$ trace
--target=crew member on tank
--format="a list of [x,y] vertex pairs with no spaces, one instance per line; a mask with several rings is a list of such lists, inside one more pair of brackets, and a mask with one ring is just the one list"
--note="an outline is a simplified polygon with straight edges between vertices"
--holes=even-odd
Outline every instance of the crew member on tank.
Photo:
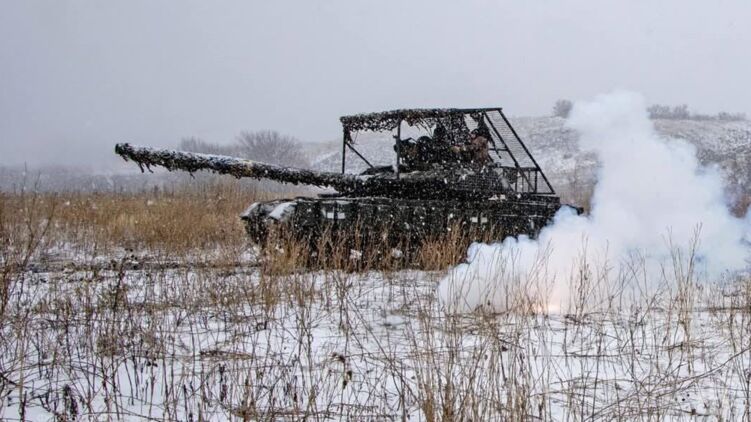
[[395,152],[400,153],[402,165],[404,167],[403,171],[412,171],[418,166],[420,159],[420,154],[417,142],[411,138],[405,139],[397,139],[394,148]]
[[489,152],[489,144],[488,137],[480,129],[475,129],[470,132],[470,137],[466,144],[462,146],[455,146],[453,149],[455,153],[459,154],[461,161],[480,166],[485,166],[491,162],[491,158]]
[[433,131],[433,137],[431,141],[430,148],[431,153],[429,158],[431,163],[442,164],[452,161],[452,152],[447,137],[446,129],[439,123]]
[[434,130],[432,138],[426,135],[422,136],[415,140],[409,139],[411,143],[408,148],[402,147],[402,155],[408,157],[405,161],[412,170],[431,170],[436,164],[440,165],[451,160],[451,150],[446,138],[445,128],[439,126]]

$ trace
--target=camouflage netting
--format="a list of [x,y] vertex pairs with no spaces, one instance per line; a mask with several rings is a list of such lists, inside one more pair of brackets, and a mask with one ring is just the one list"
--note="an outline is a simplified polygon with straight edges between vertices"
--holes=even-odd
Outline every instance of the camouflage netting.
[[480,114],[485,111],[500,110],[497,108],[490,108],[488,109],[481,108],[477,109],[403,109],[390,111],[344,116],[339,118],[345,130],[352,131],[390,131],[395,129],[402,120],[410,125],[422,125],[428,127],[433,127],[440,123],[446,127],[450,131],[455,130],[459,127],[467,128],[463,123],[464,115]]
[[554,194],[555,192],[536,162],[503,114],[500,107],[495,108],[403,109],[381,112],[344,116],[339,119],[343,124],[345,143],[354,144],[356,139],[350,133],[360,131],[393,132],[402,121],[411,126],[417,126],[427,131],[428,139],[434,134],[430,132],[439,126],[445,129],[445,135],[441,140],[452,146],[460,146],[467,145],[471,139],[470,132],[474,130],[481,130],[480,134],[490,141],[491,158],[497,166],[518,168],[518,172],[526,187],[515,187],[522,191],[531,191],[547,194]]

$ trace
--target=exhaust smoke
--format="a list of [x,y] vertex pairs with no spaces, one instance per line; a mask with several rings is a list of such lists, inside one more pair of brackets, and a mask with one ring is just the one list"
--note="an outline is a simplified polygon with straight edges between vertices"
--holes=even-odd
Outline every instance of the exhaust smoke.
[[468,249],[467,262],[452,269],[439,285],[439,294],[444,304],[454,309],[465,311],[485,307],[500,311],[508,308],[507,300],[516,288],[524,294],[535,289],[545,291],[549,312],[570,306],[572,285],[585,268],[598,268],[600,278],[631,271],[631,264],[637,259],[644,263],[646,281],[660,279],[662,270],[677,256],[687,258],[690,248],[695,251],[691,271],[712,279],[748,267],[751,250],[751,210],[745,219],[736,218],[729,211],[724,198],[722,177],[716,168],[700,166],[693,146],[682,140],[660,138],[647,117],[645,100],[640,94],[619,91],[576,104],[566,125],[579,132],[581,149],[595,151],[601,163],[589,215],[579,216],[570,208],[561,208],[550,225],[542,230],[536,240],[523,236],[494,244],[474,244]]

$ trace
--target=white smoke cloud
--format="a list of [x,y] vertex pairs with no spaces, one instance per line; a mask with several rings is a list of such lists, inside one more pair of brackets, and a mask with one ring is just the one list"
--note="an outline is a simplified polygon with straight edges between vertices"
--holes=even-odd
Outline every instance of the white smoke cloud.
[[572,272],[579,270],[583,259],[591,266],[621,272],[629,257],[638,256],[645,258],[645,267],[656,271],[669,259],[676,246],[686,248],[699,235],[696,257],[697,269],[709,278],[748,267],[749,262],[751,231],[751,211],[745,219],[736,218],[729,212],[724,200],[722,178],[715,168],[702,167],[697,160],[695,148],[684,141],[659,138],[646,114],[642,95],[621,91],[596,97],[593,101],[576,103],[567,125],[579,132],[581,148],[596,152],[601,162],[590,215],[580,216],[567,207],[559,211],[550,225],[542,230],[537,239],[525,237],[509,238],[498,244],[473,244],[468,251],[468,262],[452,269],[439,285],[439,294],[445,303],[467,310],[483,305],[502,311],[514,285],[524,290],[548,286],[550,299],[548,310],[567,306]]

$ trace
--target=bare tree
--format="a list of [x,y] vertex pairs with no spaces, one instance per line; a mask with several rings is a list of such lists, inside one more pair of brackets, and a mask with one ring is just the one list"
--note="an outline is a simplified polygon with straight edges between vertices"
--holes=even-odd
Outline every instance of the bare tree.
[[268,131],[242,132],[237,138],[237,153],[242,157],[257,161],[280,165],[298,167],[309,167],[309,162],[308,157],[304,154],[301,142],[295,138],[287,135],[280,134],[278,131]]
[[743,113],[735,113],[723,112],[719,112],[717,116],[717,119],[723,121],[742,121],[746,120],[746,115]]
[[673,118],[674,119],[688,119],[691,117],[691,113],[689,112],[688,107],[686,104],[681,104],[683,105],[678,105],[673,107],[673,112],[672,110]]
[[236,147],[231,145],[223,145],[207,142],[197,137],[186,137],[181,140],[177,149],[190,152],[225,155],[232,155],[235,153]]
[[671,118],[671,109],[669,106],[657,104],[655,104],[648,107],[647,110],[650,119],[664,119]]
[[568,118],[569,115],[573,107],[572,101],[564,99],[559,99],[555,104],[553,108],[553,116],[557,117]]
[[[693,116],[689,111],[688,106],[684,104],[671,107],[667,105],[654,104],[654,105],[648,107],[647,111],[651,119],[689,119]],[[702,120],[700,117],[696,120]]]
[[293,137],[268,130],[253,132],[245,131],[238,136],[235,143],[228,145],[223,145],[211,142],[207,142],[197,137],[189,137],[181,139],[178,149],[193,152],[236,156],[272,164],[297,167],[309,167],[309,159],[303,151],[303,147],[300,141]]

